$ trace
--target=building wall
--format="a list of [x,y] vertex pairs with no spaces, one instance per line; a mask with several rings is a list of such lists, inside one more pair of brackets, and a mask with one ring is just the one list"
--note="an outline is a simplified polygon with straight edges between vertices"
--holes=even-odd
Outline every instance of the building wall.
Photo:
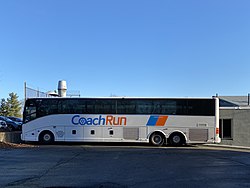
[[236,109],[238,110],[232,109],[220,109],[220,119],[232,119],[232,139],[222,139],[222,140],[221,144],[231,145],[242,146],[249,146],[250,148],[250,110],[244,110]]

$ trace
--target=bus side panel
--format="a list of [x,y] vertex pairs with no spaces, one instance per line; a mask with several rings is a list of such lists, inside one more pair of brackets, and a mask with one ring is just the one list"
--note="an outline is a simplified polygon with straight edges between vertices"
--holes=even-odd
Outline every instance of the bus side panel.
[[[44,130],[50,130],[55,136],[55,141],[105,141],[109,142],[114,141],[118,142],[121,141],[143,141],[148,140],[148,135],[157,130],[164,132],[167,138],[173,131],[180,131],[187,136],[187,143],[193,143],[193,141],[200,142],[197,140],[190,140],[190,129],[197,129],[202,130],[201,133],[204,134],[204,130],[208,130],[207,142],[214,142],[215,134],[215,116],[188,116],[166,115],[96,115],[82,114],[84,115],[64,114],[59,114],[57,115],[51,115],[42,117],[29,122],[23,125],[23,133],[22,138],[27,141],[38,141],[39,133]],[[95,125],[89,125],[85,124],[85,121],[80,121],[83,116]],[[107,121],[107,116],[111,117],[116,121]],[[127,135],[131,130],[133,136]],[[137,138],[136,128],[139,129]],[[123,118],[119,122],[119,117]],[[129,128],[124,132],[124,128]],[[118,121],[120,125],[116,125]]]
[[123,127],[121,126],[115,127],[117,126],[105,126],[107,127],[102,127],[103,133],[103,140],[106,141],[114,142],[118,142],[123,140]]
[[165,126],[148,126],[148,133],[150,134],[155,131],[161,131],[165,133],[167,139],[172,133],[176,132],[179,132],[185,135],[187,144],[188,143],[212,143],[215,141],[214,126],[215,128],[214,120],[215,116],[169,116]]
[[68,141],[82,141],[83,139],[83,127],[78,126],[80,127],[65,126],[65,140]]

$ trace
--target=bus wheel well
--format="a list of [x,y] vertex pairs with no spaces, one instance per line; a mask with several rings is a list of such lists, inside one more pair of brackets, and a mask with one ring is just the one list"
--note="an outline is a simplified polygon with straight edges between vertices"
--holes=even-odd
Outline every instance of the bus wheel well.
[[186,144],[186,139],[185,135],[181,132],[179,132],[175,131],[177,132],[173,132],[169,135],[168,139],[168,143],[173,146],[180,146]]
[[150,144],[154,145],[155,146],[161,146],[166,143],[166,137],[163,133],[159,131],[157,131],[153,132],[149,137],[149,140]]
[[55,138],[54,134],[50,131],[49,130],[46,130],[42,131],[39,135],[39,142],[43,144],[50,144],[54,142]]

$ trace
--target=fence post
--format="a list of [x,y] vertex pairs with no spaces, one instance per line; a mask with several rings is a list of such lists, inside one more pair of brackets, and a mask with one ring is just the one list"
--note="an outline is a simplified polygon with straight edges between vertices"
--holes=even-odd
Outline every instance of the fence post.
[[24,85],[24,97],[26,102],[27,96],[27,90],[26,92],[27,85],[25,80]]

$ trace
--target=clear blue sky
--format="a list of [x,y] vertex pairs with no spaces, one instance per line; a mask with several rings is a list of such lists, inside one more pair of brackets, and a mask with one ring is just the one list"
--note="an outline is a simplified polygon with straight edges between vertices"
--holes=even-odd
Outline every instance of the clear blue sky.
[[247,95],[250,91],[250,0],[245,0],[104,0],[0,0],[0,98],[7,98],[10,92],[16,92],[21,100],[24,96],[24,81],[30,86],[45,91],[56,89],[59,80],[66,80],[68,84],[68,90],[80,90],[82,96],[109,96],[113,94],[120,96],[185,97],[209,97],[216,94],[223,95]]

